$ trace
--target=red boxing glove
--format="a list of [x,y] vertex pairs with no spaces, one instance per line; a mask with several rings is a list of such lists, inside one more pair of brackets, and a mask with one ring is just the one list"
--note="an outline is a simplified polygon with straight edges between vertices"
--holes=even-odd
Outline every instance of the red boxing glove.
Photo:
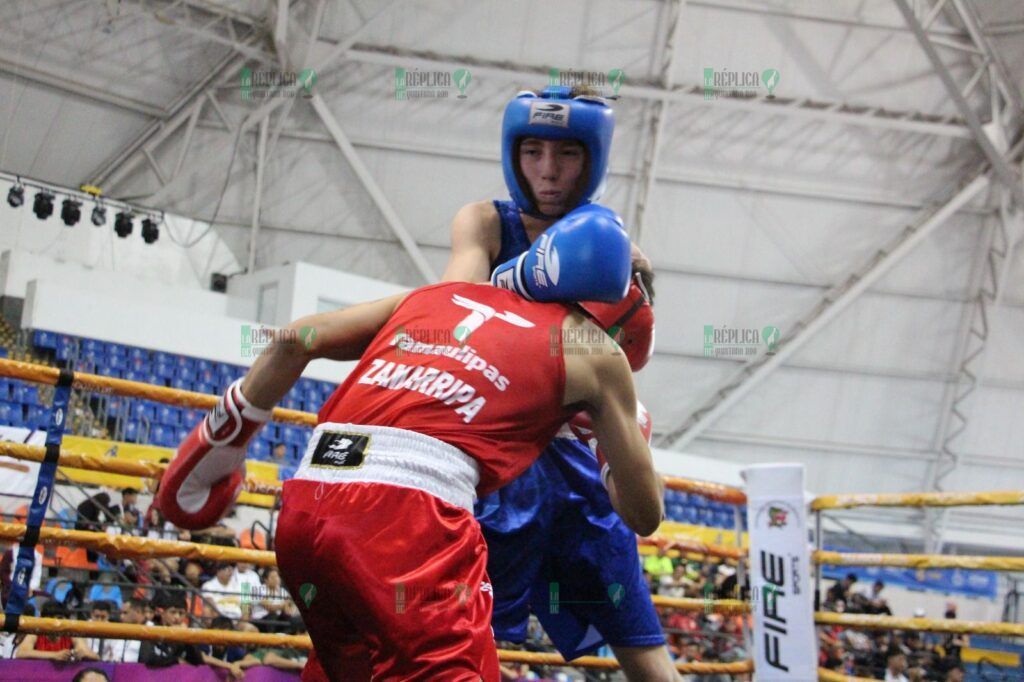
[[236,500],[244,483],[246,447],[252,436],[270,419],[271,411],[255,407],[242,395],[240,379],[229,387],[221,400],[192,431],[181,444],[174,459],[162,477],[157,495],[158,507],[168,520],[182,528],[193,530],[212,526],[229,510]]
[[[607,479],[610,473],[610,468],[594,433],[590,415],[585,411],[580,411],[568,423],[570,429],[579,441],[587,445],[595,455],[601,471],[601,481],[607,489]],[[642,434],[650,445],[653,429],[653,423],[648,412],[642,403],[638,399],[637,404],[637,422]]]

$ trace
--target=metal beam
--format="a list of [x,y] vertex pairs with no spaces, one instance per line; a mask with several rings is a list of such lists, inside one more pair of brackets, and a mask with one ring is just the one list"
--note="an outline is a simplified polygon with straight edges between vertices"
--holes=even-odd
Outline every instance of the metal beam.
[[0,51],[0,71],[13,77],[74,94],[95,102],[114,106],[124,110],[152,117],[161,117],[165,113],[161,108],[128,97],[105,91],[83,82],[66,78],[29,65],[4,51]]
[[[637,176],[638,190],[633,215],[634,219],[633,230],[634,240],[637,244],[641,243],[648,207],[654,187],[662,136],[668,112],[669,101],[662,99],[655,103],[648,125],[645,150]],[[667,29],[661,59],[659,78],[661,87],[671,91],[673,84],[673,69],[675,62],[675,41],[683,16],[683,0],[670,0],[666,7],[667,15],[666,19]]]
[[[119,181],[128,175],[143,158],[146,150],[151,153],[183,125],[196,116],[206,100],[207,93],[212,92],[216,82],[225,75],[238,70],[245,62],[245,57],[231,53],[221,59],[208,74],[194,84],[177,99],[167,112],[161,112],[154,121],[134,139],[88,176],[88,185],[105,186],[109,195]],[[255,41],[257,36],[250,36],[248,40]]]
[[1013,194],[1018,206],[1024,208],[1024,186],[1019,173],[1006,162],[1000,151],[996,149],[978,116],[964,97],[950,72],[943,62],[927,33],[910,6],[907,0],[893,0],[903,15],[907,24],[911,29],[955,105],[971,131],[975,140],[991,164],[994,174]]
[[313,93],[310,103],[347,161],[391,229],[403,246],[426,283],[435,283],[439,278],[424,256],[421,250],[396,213],[388,200],[326,104],[318,93]]
[[990,184],[985,169],[981,169],[945,203],[914,224],[906,227],[892,244],[880,249],[858,270],[850,274],[846,280],[829,291],[807,315],[796,324],[796,333],[783,339],[773,354],[764,353],[746,365],[720,387],[692,413],[686,421],[661,439],[659,445],[681,450],[777,368],[854,301],[962,206],[981,193]]
[[[948,390],[944,399],[945,407],[939,429],[939,455],[930,469],[925,490],[944,491],[944,481],[956,471],[961,461],[961,455],[957,441],[967,429],[971,415],[971,398],[985,377],[985,353],[996,311],[1000,306],[1008,276],[1013,266],[1013,255],[1021,238],[1022,228],[1020,216],[1011,217],[1008,207],[1009,199],[1004,190],[999,218],[994,222],[983,251],[984,259],[975,299],[966,316],[967,325],[957,349],[957,380]],[[944,511],[927,510],[924,527],[926,546],[928,553],[942,553],[945,527],[947,515]]]
[[258,235],[260,226],[260,213],[266,151],[269,122],[269,117],[262,120],[259,126],[259,139],[257,149],[256,173],[253,202],[253,209],[248,256],[247,273],[251,274],[255,272],[257,244]]
[[[956,117],[930,115],[919,112],[897,111],[872,106],[777,96],[770,98],[766,96],[704,100],[704,85],[678,86],[668,91],[653,82],[644,83],[632,81],[620,87],[620,96],[638,99],[676,103],[727,110],[752,111],[765,115],[811,120],[819,120],[850,125],[967,139],[971,139],[971,131]],[[474,74],[489,75],[506,80],[533,82],[547,79],[548,67],[425,51],[413,50],[387,45],[358,44],[344,53],[348,61],[394,66],[448,69],[470,67]]]

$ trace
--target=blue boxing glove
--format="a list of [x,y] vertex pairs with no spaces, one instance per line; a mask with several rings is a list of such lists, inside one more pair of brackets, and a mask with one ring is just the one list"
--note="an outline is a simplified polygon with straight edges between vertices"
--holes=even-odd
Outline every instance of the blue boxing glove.
[[573,210],[541,234],[526,252],[498,266],[491,275],[491,283],[497,287],[512,290],[530,301],[587,301],[618,302],[627,294],[631,275],[631,248],[628,236],[618,215],[608,208],[593,203]]

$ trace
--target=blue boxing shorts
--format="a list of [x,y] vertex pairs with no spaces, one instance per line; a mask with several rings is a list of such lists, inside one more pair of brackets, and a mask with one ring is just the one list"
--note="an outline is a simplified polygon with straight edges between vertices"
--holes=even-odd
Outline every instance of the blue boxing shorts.
[[640,566],[636,536],[617,515],[601,482],[595,457],[587,446],[574,439],[556,438],[521,477],[476,503],[475,512],[488,546],[488,572],[493,588],[494,604],[492,626],[497,640],[525,642],[531,609],[562,656],[568,660],[591,653],[604,645],[640,647],[665,645],[665,637]]

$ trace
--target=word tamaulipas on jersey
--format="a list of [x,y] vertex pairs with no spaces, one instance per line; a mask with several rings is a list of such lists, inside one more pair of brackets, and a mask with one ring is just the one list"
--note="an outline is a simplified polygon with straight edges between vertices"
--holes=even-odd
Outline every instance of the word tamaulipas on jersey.
[[[455,411],[465,423],[470,423],[486,404],[486,398],[478,395],[477,389],[470,383],[438,368],[411,364],[406,364],[375,358],[369,367],[358,380],[359,384],[375,385],[391,390],[404,390],[415,391],[429,397],[433,397],[447,405],[460,405]],[[468,371],[478,371],[500,391],[505,391],[509,385],[509,380],[498,368],[479,356],[471,346],[456,346],[416,342],[409,334],[400,333],[389,343],[405,353],[427,355],[443,355],[463,364]]]

